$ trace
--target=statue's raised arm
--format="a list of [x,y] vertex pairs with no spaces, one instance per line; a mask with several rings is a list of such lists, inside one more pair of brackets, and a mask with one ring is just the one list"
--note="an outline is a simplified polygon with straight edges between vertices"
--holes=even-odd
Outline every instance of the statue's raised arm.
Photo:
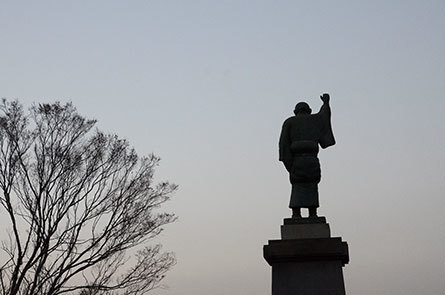
[[330,101],[330,95],[326,93],[320,96],[320,97],[323,102],[319,112],[321,129],[320,132],[319,145],[324,149],[335,144],[335,140],[332,129],[331,122],[331,111],[329,103]]

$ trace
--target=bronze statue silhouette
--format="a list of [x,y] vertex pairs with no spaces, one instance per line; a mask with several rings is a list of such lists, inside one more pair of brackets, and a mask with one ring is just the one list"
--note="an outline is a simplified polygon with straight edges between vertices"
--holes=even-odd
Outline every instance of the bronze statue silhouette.
[[308,208],[309,212],[309,217],[317,217],[317,208],[319,207],[318,184],[321,179],[321,173],[319,160],[317,156],[319,151],[319,145],[324,149],[335,144],[335,139],[332,131],[331,122],[331,112],[329,104],[330,96],[326,93],[319,97],[324,102],[319,112],[315,114],[311,114],[312,111],[307,103],[301,102],[296,105],[294,112],[295,116],[286,119],[283,125],[279,142],[279,159],[284,165],[289,173],[292,186],[291,195],[289,206],[292,210],[292,218],[301,218],[301,208]]

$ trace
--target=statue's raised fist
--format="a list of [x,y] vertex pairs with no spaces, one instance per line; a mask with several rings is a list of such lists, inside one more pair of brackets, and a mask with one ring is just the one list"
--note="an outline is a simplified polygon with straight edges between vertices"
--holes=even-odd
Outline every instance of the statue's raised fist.
[[320,96],[321,100],[325,103],[329,103],[330,97],[328,93],[324,93],[324,94]]

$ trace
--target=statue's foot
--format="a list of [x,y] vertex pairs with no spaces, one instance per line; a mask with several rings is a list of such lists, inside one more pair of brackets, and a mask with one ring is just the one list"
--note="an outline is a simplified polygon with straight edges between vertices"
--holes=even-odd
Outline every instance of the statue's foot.
[[300,208],[292,208],[292,217],[293,219],[297,219],[302,218],[301,213],[301,212]]
[[308,208],[309,212],[309,218],[315,218],[319,217],[317,215],[317,208],[315,207],[310,207]]

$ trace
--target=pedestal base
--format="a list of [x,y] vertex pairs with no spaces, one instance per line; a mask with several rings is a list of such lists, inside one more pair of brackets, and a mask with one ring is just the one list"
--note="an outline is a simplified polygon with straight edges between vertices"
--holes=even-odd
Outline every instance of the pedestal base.
[[316,262],[284,263],[274,264],[272,268],[272,295],[345,295],[345,290],[342,271],[342,265],[340,261],[320,261]]
[[287,219],[281,229],[282,235],[282,240],[270,240],[268,244],[264,246],[263,251],[265,260],[272,266],[272,295],[345,295],[345,290],[342,269],[343,266],[349,262],[348,245],[338,237],[330,237],[329,224],[318,222],[311,223],[306,220],[297,220],[291,221]]

